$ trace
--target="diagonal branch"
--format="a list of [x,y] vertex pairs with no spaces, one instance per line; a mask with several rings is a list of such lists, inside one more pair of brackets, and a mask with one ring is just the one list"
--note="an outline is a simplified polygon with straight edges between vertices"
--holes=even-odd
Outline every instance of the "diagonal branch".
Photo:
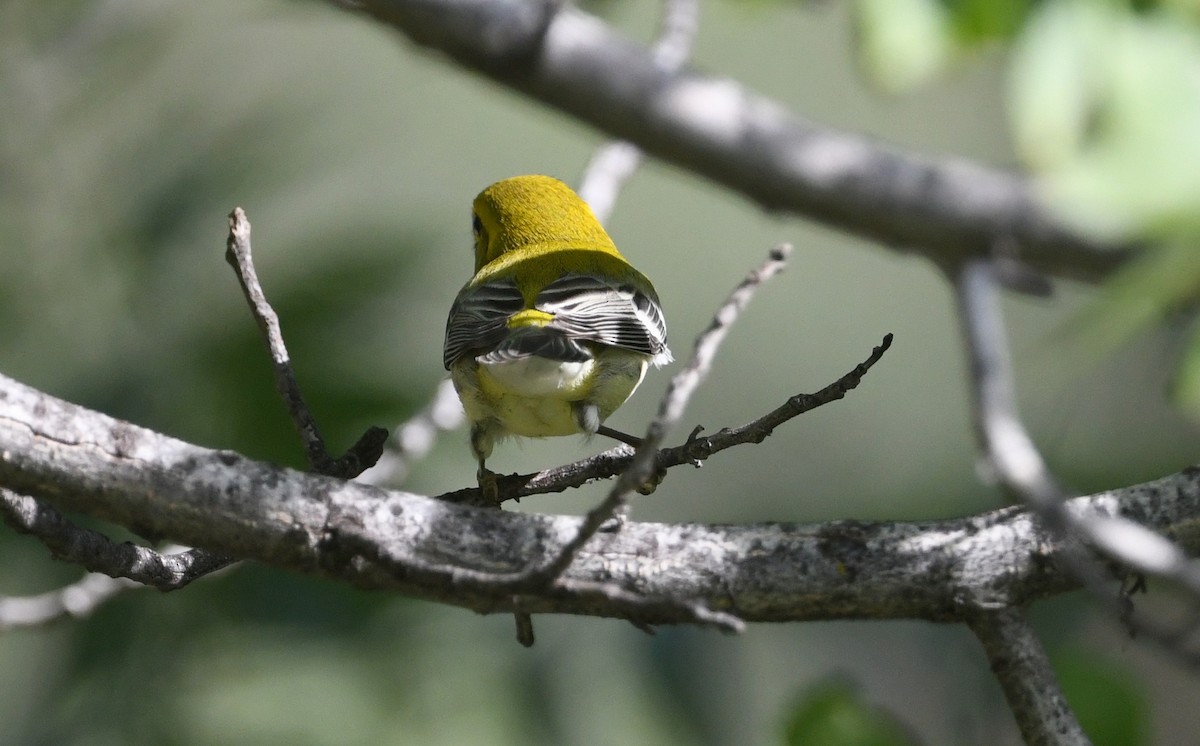
[[660,407],[626,469],[622,471],[606,498],[586,514],[578,531],[553,560],[537,571],[537,576],[549,580],[557,579],[569,566],[588,541],[623,508],[629,493],[647,483],[654,474],[658,449],[669,430],[680,420],[691,397],[709,373],[717,352],[728,331],[760,287],[784,268],[792,250],[791,245],[779,244],[773,248],[764,262],[749,273],[717,310],[711,323],[697,338],[692,355],[680,372],[673,377],[660,403]]
[[1018,608],[1004,608],[980,613],[969,621],[969,625],[984,647],[992,670],[1004,691],[1006,699],[1015,716],[1024,740],[1028,746],[1090,746],[1090,741],[1079,724],[1062,693],[1048,657],[1022,610]]
[[387,438],[387,430],[372,426],[340,459],[331,457],[315,420],[303,399],[281,332],[278,317],[266,299],[251,258],[251,226],[243,210],[239,207],[230,212],[226,259],[236,274],[252,313],[262,333],[271,357],[277,388],[304,446],[309,465],[316,472],[351,479],[378,461]]
[[949,264],[993,253],[996,235],[1009,237],[1014,254],[1023,262],[1048,274],[1092,280],[1105,276],[1123,262],[1127,253],[1086,237],[1057,218],[1037,198],[1027,178],[960,159],[930,157],[904,151],[861,136],[824,128],[791,114],[784,106],[726,79],[707,76],[687,67],[672,71],[659,64],[649,49],[619,34],[598,19],[555,0],[363,0],[357,4],[365,13],[400,30],[416,43],[440,51],[462,65],[631,143],[653,156],[713,180],[773,211],[791,211],[865,238]]
[[[891,346],[893,337],[888,333],[867,359],[832,383],[812,394],[797,394],[775,409],[748,423],[734,428],[725,428],[709,436],[699,436],[699,430],[693,431],[682,445],[659,450],[654,467],[659,471],[686,464],[698,466],[714,454],[739,445],[762,442],[777,428],[793,418],[824,405],[844,398],[847,393],[857,387],[866,374]],[[633,457],[630,447],[622,445],[580,461],[530,474],[512,474],[497,479],[499,502],[538,494],[561,491],[618,475],[628,469]],[[471,505],[493,505],[478,488],[467,488],[437,496],[446,501]]]
[[1072,512],[1068,507],[1068,494],[1054,478],[1021,420],[1016,401],[1015,381],[1000,302],[998,281],[990,262],[983,260],[966,261],[954,279],[970,367],[975,427],[980,449],[994,477],[1013,498],[1027,504],[1064,548],[1063,561],[1102,604],[1168,649],[1185,657],[1192,665],[1200,666],[1200,651],[1188,651],[1184,644],[1192,629],[1169,630],[1156,620],[1133,614],[1123,590],[1114,587],[1112,573],[1080,545],[1081,541],[1127,568],[1172,579],[1188,590],[1194,607],[1200,606],[1200,564],[1169,539],[1127,518],[1114,515]]

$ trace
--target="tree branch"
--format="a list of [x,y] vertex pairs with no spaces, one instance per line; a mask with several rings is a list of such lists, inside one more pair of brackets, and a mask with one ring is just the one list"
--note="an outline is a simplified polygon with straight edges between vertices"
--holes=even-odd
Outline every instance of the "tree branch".
[[[599,220],[606,224],[614,208],[616,199],[623,185],[635,172],[643,160],[643,153],[636,145],[624,140],[609,141],[597,150],[586,168],[578,193],[589,204]],[[699,25],[699,0],[664,0],[659,36],[650,51],[652,58],[664,71],[674,72],[680,69],[688,59]]]
[[82,566],[91,572],[80,580],[55,590],[29,597],[0,597],[0,630],[46,624],[68,615],[78,617],[87,616],[102,604],[126,590],[148,586],[164,591],[181,588],[195,580],[232,564],[235,559],[196,549],[179,548],[169,552],[160,552],[130,543],[117,543],[100,533],[79,527],[53,508],[34,499],[0,487],[0,517],[18,532],[32,535],[48,547],[56,558]]
[[127,542],[117,543],[100,533],[77,526],[55,509],[36,500],[0,487],[0,514],[6,523],[19,532],[33,535],[49,548],[56,558],[114,578],[126,578],[163,591],[177,590],[197,579],[235,563],[235,558],[212,554],[195,548],[163,553]]
[[778,103],[750,91],[731,80],[706,76],[685,66],[675,72],[658,63],[651,51],[607,27],[601,20],[554,0],[362,0],[356,7],[405,33],[414,42],[443,52],[462,65],[588,123],[659,158],[709,178],[774,211],[794,212],[863,237],[951,265],[969,257],[991,256],[1001,235],[1019,260],[1045,273],[1090,280],[1100,279],[1123,262],[1127,251],[1091,240],[1058,219],[1037,199],[1027,178],[960,159],[938,159],[907,152],[864,137],[823,128],[793,115]]
[[303,444],[309,465],[315,472],[346,478],[353,478],[376,463],[380,457],[388,434],[385,428],[370,427],[345,454],[336,459],[331,456],[314,418],[304,401],[282,335],[278,317],[266,299],[256,274],[251,255],[251,227],[243,210],[238,206],[230,213],[226,259],[236,274],[252,313],[262,333],[270,355],[276,380],[276,386]]
[[1064,549],[1064,564],[1114,615],[1123,617],[1134,629],[1149,636],[1195,666],[1200,664],[1200,652],[1185,648],[1191,625],[1183,629],[1168,629],[1158,620],[1135,614],[1127,596],[1109,582],[1112,575],[1082,544],[1119,563],[1121,572],[1126,568],[1172,579],[1188,591],[1193,608],[1200,606],[1200,564],[1167,538],[1134,521],[1115,515],[1076,514],[1068,508],[1068,493],[1057,483],[1023,424],[1017,406],[1014,376],[994,269],[988,260],[966,261],[954,279],[970,367],[975,427],[980,449],[993,476],[1013,498],[1029,506]]
[[1049,660],[1037,636],[1019,608],[1004,608],[981,613],[970,620],[970,626],[983,645],[993,671],[1015,716],[1024,740],[1028,746],[1090,746],[1090,741],[1079,724],[1061,691]]
[[[775,429],[791,419],[821,406],[843,398],[850,391],[857,387],[866,374],[891,346],[893,337],[888,333],[867,359],[837,380],[813,394],[798,394],[788,399],[784,404],[747,424],[732,428],[725,428],[710,436],[699,437],[700,428],[695,429],[681,445],[658,451],[654,467],[659,471],[686,464],[699,466],[712,455],[735,446],[750,443],[760,443],[772,434]],[[498,502],[544,493],[561,491],[618,475],[628,469],[634,455],[629,446],[621,445],[580,461],[530,474],[515,474],[498,477]],[[439,499],[470,505],[493,505],[477,487],[464,489],[439,495]]]
[[[579,529],[579,518],[505,512],[471,507],[299,472],[188,444],[60,400],[0,376],[0,485],[51,504],[224,553],[297,571],[337,577],[363,588],[388,589],[484,612],[514,611],[515,600],[475,576],[521,572],[530,562],[554,556]],[[629,523],[619,533],[598,535],[564,574],[562,586],[520,600],[521,609],[530,613],[572,613],[635,619],[644,624],[692,621],[695,617],[676,606],[646,608],[645,599],[689,599],[753,622],[843,618],[918,618],[939,621],[963,620],[973,609],[1022,604],[1076,587],[1076,581],[1059,567],[1060,546],[1023,510],[1008,509],[964,519],[937,522],[888,524],[840,521],[823,524],[718,525]],[[1123,516],[1176,539],[1186,551],[1200,551],[1200,467],[1153,482],[1070,501],[1072,512]],[[621,590],[620,594],[574,591],[573,584]]]

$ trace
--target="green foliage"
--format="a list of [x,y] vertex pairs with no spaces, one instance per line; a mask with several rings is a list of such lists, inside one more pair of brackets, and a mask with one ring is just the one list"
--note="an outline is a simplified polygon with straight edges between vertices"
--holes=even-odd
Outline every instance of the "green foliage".
[[[1193,0],[1130,1],[1110,0],[1051,0],[996,3],[985,0],[858,0],[856,15],[862,65],[879,88],[894,92],[908,90],[933,78],[954,60],[986,44],[1009,47],[1009,109],[1014,151],[1049,204],[1083,232],[1114,243],[1141,242],[1153,248],[1112,282],[1073,327],[1083,332],[1073,343],[1093,357],[1164,323],[1189,322],[1180,309],[1194,309],[1200,300],[1200,159],[1200,2]],[[1200,417],[1196,361],[1200,356],[1194,340],[1185,348],[1173,391],[1177,402],[1194,416]]]
[[[1200,30],[1184,16],[1162,10],[1140,14],[1114,4],[1056,2],[1036,15],[1014,51],[1012,83],[1012,118],[1018,153],[1036,176],[1043,194],[1064,216],[1092,235],[1115,241],[1141,241],[1149,245],[1143,256],[1109,282],[1100,296],[1074,326],[1085,333],[1076,342],[1093,353],[1105,351],[1162,323],[1186,323],[1200,300],[1200,168],[1200,154]],[[1194,367],[1185,363],[1200,354],[1192,343],[1177,374],[1176,400],[1196,416]]]
[[[8,0],[0,4],[0,342],[0,371],[61,396],[189,440],[281,463],[300,464],[300,449],[271,383],[269,363],[232,274],[222,260],[224,217],[235,204],[249,212],[259,273],[281,319],[302,387],[333,449],[345,446],[367,424],[391,425],[416,409],[440,377],[441,330],[450,299],[469,273],[468,203],[475,190],[499,177],[534,170],[575,178],[600,136],[397,40],[399,36],[315,0],[186,3]],[[877,661],[854,661],[862,637],[880,633],[862,624],[836,642],[810,640],[811,625],[757,626],[739,639],[671,628],[652,638],[611,620],[538,617],[535,649],[515,645],[511,622],[248,565],[177,593],[131,592],[84,619],[0,636],[0,713],[5,743],[688,743],[764,742],[777,733],[780,700],[804,665],[869,673]],[[803,247],[803,262],[754,302],[694,406],[695,423],[736,424],[789,394],[825,383],[889,329],[906,341],[852,401],[774,435],[765,447],[676,477],[674,488],[638,504],[639,518],[686,521],[776,520],[957,514],[995,503],[971,472],[957,343],[943,284],[917,262],[873,251],[800,220],[765,220],[759,211],[690,175],[650,165],[631,182],[614,219],[621,241],[659,283],[679,345],[707,322],[713,305],[765,247],[783,238]],[[886,115],[852,120],[877,104],[845,68],[846,5],[814,2],[810,8],[765,0],[752,9],[705,6],[696,65],[735,76],[804,112],[816,96],[846,107],[846,123],[897,141],[953,133],[971,158],[993,146],[999,124],[960,116],[996,94],[991,88],[958,93],[954,112],[930,112],[901,126]],[[986,49],[1023,37],[1056,2],[864,2],[856,10],[864,55],[871,46],[889,91],[908,91]],[[1028,123],[1036,150],[1021,154],[1048,187],[1105,143],[1146,189],[1129,133],[1160,131],[1122,114],[1097,141],[1095,104],[1053,96]],[[1110,292],[1135,304],[1162,282],[1177,283],[1164,302],[1121,312],[1127,335],[1188,308],[1186,240],[1166,240],[1189,216],[1182,200],[1166,213],[1105,194],[1131,231],[1148,214],[1156,215],[1153,237],[1168,246]],[[790,743],[909,744],[904,728],[843,684],[814,689],[790,714]],[[39,593],[79,577],[30,538],[0,530],[0,594]],[[1075,458],[1071,466],[1095,479],[1096,464],[1124,478],[1184,458],[1191,445],[1156,418],[1144,429],[1157,457]],[[469,484],[474,470],[462,433],[453,433],[414,472],[410,489],[430,493]],[[998,695],[983,708],[969,697],[946,697],[944,710],[904,713],[915,727],[1008,722]],[[1126,22],[1188,29],[1197,3],[1110,4]],[[510,447],[503,456],[531,468],[586,455],[595,444],[540,442]],[[601,0],[590,4],[638,39],[651,36],[657,5]],[[890,637],[916,668],[932,656],[924,635],[903,631]],[[520,508],[553,512],[587,508],[594,494],[527,501]],[[1176,378],[1178,395],[1200,401],[1199,352]],[[973,651],[957,670],[936,661],[947,689],[986,665]],[[638,397],[648,417],[664,376],[649,377]],[[1103,190],[1060,190],[1065,200]],[[1175,250],[1164,271],[1148,263]],[[1161,90],[1144,100],[1169,105]]]
[[838,678],[821,683],[809,690],[793,708],[786,723],[784,743],[790,746],[909,746],[917,743],[902,723],[890,713],[872,705],[850,684]]
[[1054,662],[1063,692],[1085,731],[1096,746],[1139,746],[1150,742],[1147,704],[1136,679],[1131,671],[1093,650],[1084,650],[1076,647],[1057,653]]

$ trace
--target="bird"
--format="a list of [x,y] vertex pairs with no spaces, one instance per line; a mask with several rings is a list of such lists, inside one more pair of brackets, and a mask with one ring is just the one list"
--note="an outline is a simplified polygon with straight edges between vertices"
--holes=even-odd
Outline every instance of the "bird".
[[470,423],[470,446],[478,465],[477,477],[481,488],[494,496],[496,475],[485,467],[496,443],[509,436],[533,437],[603,434],[635,445],[639,440],[602,424],[633,393],[651,365],[658,367],[673,361],[667,342],[665,317],[653,283],[623,257],[587,203],[562,181],[545,175],[522,175],[498,181],[480,192],[473,202],[474,274],[458,293],[450,307],[442,357]]

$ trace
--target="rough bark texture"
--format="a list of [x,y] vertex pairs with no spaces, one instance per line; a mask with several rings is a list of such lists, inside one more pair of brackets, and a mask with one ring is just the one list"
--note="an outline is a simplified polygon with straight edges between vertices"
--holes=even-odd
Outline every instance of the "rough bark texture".
[[[104,518],[142,533],[302,572],[332,575],[364,588],[386,589],[484,612],[513,609],[513,589],[492,578],[518,572],[550,556],[575,534],[580,519],[476,508],[272,466],[230,452],[205,449],[87,410],[0,376],[0,484],[61,508]],[[568,613],[631,618],[650,624],[692,620],[678,605],[652,601],[688,599],[754,621],[905,617],[942,621],[967,620],[973,610],[1018,605],[1075,587],[1056,565],[1056,549],[1026,511],[1013,508],[962,519],[932,522],[720,525],[629,523],[619,532],[597,534],[563,577],[566,587],[521,592],[520,608],[533,613]],[[1074,500],[1071,509],[1123,515],[1165,533],[1194,552],[1200,545],[1200,469],[1191,469],[1155,482]]]

